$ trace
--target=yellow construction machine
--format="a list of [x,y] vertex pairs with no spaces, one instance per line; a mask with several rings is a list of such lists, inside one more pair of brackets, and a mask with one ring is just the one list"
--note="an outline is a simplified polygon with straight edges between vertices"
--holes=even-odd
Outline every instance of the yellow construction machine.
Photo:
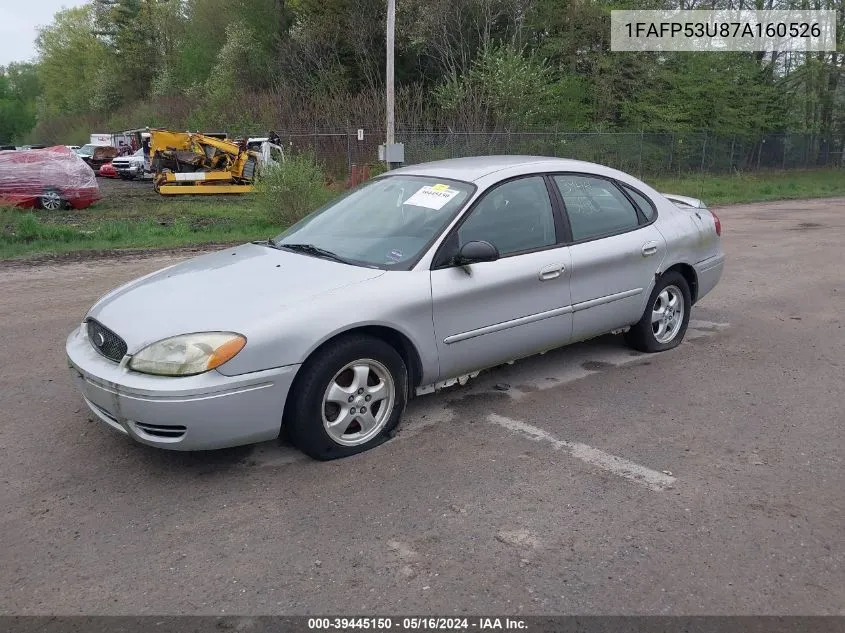
[[150,129],[150,163],[156,191],[163,195],[194,194],[222,194],[245,193],[253,191],[253,182],[258,175],[261,153],[247,150],[245,145],[208,135],[186,132],[176,132],[160,129]]

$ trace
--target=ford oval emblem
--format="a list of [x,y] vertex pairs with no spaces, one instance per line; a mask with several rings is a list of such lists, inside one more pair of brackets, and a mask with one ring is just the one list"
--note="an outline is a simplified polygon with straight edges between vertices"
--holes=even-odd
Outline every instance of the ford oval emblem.
[[103,334],[99,332],[95,335],[94,342],[97,347],[101,347],[103,346],[105,342],[105,338]]

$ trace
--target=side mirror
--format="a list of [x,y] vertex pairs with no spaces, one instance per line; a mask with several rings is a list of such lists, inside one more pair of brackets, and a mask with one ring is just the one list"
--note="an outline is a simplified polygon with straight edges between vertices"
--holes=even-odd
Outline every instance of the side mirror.
[[463,245],[454,260],[457,265],[466,265],[474,263],[496,261],[499,257],[499,251],[494,245],[486,241],[470,241]]

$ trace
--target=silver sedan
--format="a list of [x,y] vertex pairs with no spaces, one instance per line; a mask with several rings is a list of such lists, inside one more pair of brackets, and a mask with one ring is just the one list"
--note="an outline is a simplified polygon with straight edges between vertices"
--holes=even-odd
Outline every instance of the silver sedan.
[[625,173],[595,164],[561,159],[498,156],[449,160],[401,168],[366,183],[310,215],[274,238],[198,257],[135,280],[101,297],[66,341],[69,364],[87,405],[104,423],[144,444],[176,450],[213,449],[277,438],[283,428],[298,448],[316,459],[333,459],[382,444],[399,422],[409,397],[430,392],[495,365],[611,332],[623,333],[630,346],[647,353],[672,349],[684,338],[692,305],[713,289],[723,270],[720,220],[695,199],[664,195]]

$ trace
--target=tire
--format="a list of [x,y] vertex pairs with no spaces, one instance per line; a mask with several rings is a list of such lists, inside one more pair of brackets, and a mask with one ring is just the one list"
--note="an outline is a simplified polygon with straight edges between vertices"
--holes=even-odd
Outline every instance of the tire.
[[[691,297],[689,287],[684,277],[679,272],[671,271],[661,276],[655,285],[640,321],[625,334],[626,343],[637,350],[649,353],[666,351],[679,345],[684,337],[689,323],[691,308]],[[679,307],[682,312],[678,315]],[[674,300],[675,304],[670,303]]]
[[283,423],[285,434],[297,448],[314,459],[325,460],[340,458],[366,451],[385,442],[398,424],[407,402],[408,384],[408,372],[402,357],[392,346],[377,338],[366,336],[350,336],[331,343],[303,365],[291,389]]
[[37,200],[37,204],[39,208],[48,211],[58,211],[64,209],[67,203],[63,198],[59,190],[53,188],[49,188],[44,190]]

